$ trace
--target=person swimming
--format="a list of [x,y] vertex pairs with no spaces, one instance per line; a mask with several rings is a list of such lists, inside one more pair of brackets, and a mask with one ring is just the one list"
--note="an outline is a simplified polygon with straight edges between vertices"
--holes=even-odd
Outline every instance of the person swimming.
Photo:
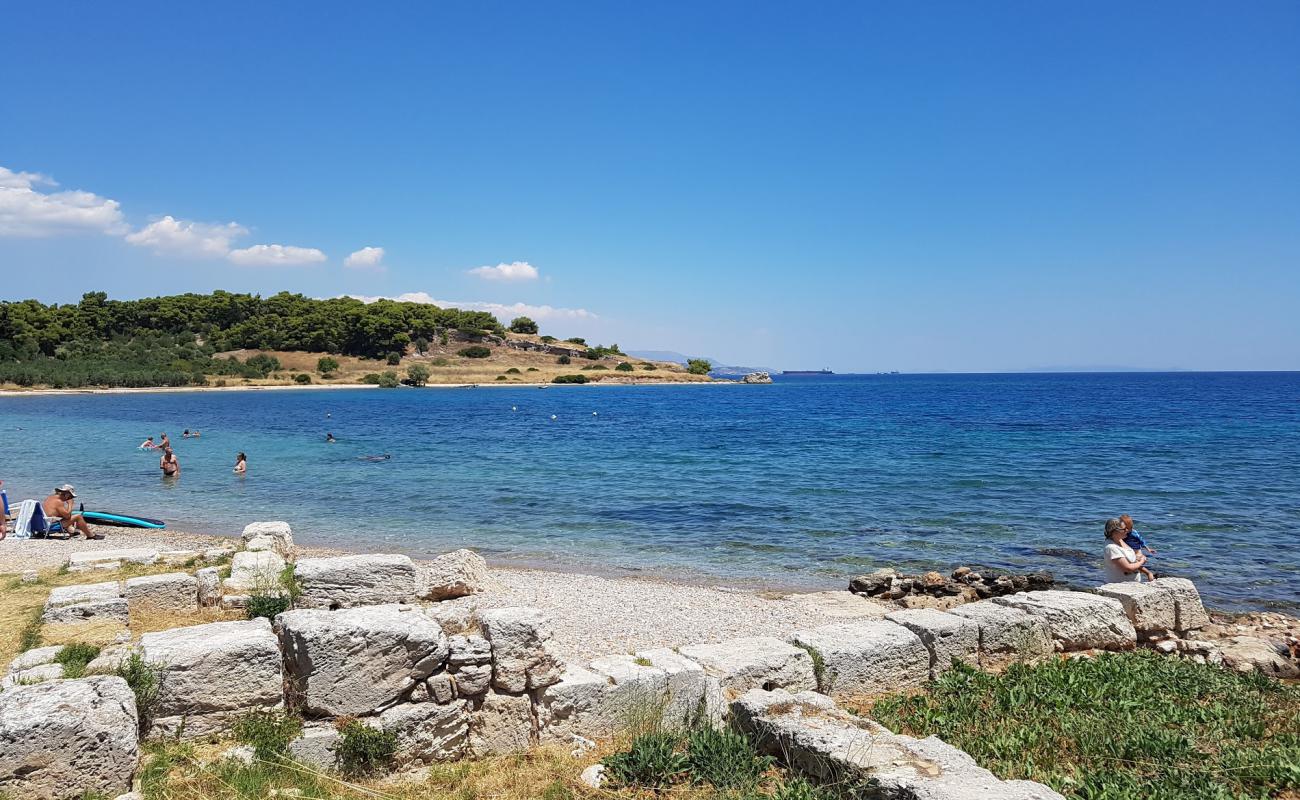
[[392,458],[391,454],[385,454],[381,455],[370,455],[358,456],[357,459],[369,462],[381,462]]
[[146,450],[152,450],[157,449],[157,445],[155,444],[153,436],[149,436],[146,440],[139,445],[139,449]]
[[334,443],[338,440],[334,437],[332,433],[327,433],[326,440],[325,438],[326,443]]

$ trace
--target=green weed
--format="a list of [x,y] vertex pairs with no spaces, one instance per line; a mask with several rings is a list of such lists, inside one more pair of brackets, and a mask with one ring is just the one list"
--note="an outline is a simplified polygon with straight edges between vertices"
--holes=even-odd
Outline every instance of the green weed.
[[236,739],[242,743],[253,747],[257,758],[267,761],[276,761],[287,753],[289,744],[298,736],[302,728],[302,721],[296,717],[277,711],[266,711],[254,710],[243,715],[235,721],[232,731]]
[[396,734],[373,728],[353,718],[342,723],[339,728],[341,737],[335,748],[340,767],[346,775],[366,775],[391,767],[397,744]]
[[100,654],[101,648],[97,646],[83,643],[73,643],[64,646],[55,657],[55,662],[62,665],[64,678],[73,679],[83,677],[88,664]]
[[615,785],[635,786],[651,788],[664,788],[678,782],[687,771],[688,763],[686,755],[680,751],[683,740],[682,734],[660,731],[642,734],[636,737],[627,751],[605,758],[606,774]]
[[773,764],[774,760],[767,756],[759,754],[746,735],[726,730],[721,731],[706,727],[690,732],[687,743],[687,769],[693,782],[710,784],[719,788],[745,787],[754,785]]

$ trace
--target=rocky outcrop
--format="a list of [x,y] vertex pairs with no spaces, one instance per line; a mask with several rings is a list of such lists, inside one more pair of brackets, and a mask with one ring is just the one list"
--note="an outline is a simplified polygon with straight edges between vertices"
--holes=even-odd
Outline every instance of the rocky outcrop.
[[553,646],[549,625],[542,612],[531,608],[505,608],[481,612],[478,617],[485,636],[491,647],[493,663],[492,687],[504,692],[516,693],[543,688],[559,681],[565,665]]
[[1119,601],[1089,593],[1053,590],[1018,594],[996,598],[993,602],[1022,610],[1045,621],[1054,640],[1066,651],[1097,649],[1123,650],[1134,648],[1136,641],[1136,632]]
[[299,559],[294,570],[294,576],[302,592],[296,603],[299,608],[314,609],[333,609],[410,602],[416,598],[419,588],[417,567],[408,556],[397,554],[376,554],[319,558]]
[[421,599],[437,601],[465,596],[481,591],[487,580],[488,570],[485,560],[475,552],[467,549],[461,549],[438,557],[428,564],[420,566],[418,595]]
[[197,606],[197,591],[198,583],[195,577],[183,572],[129,578],[125,581],[124,596],[132,608],[148,607],[153,609],[192,612]]
[[0,693],[0,794],[26,800],[51,800],[93,794],[113,796],[129,790],[138,760],[138,724],[134,694],[123,679],[112,676],[97,676],[13,688]]
[[758,371],[744,375],[739,381],[739,383],[748,384],[770,384],[773,382],[769,372]]
[[1213,643],[1216,645],[1224,666],[1239,672],[1258,672],[1279,679],[1293,679],[1300,678],[1300,664],[1284,642],[1253,636],[1236,636]]
[[223,730],[238,716],[248,711],[280,708],[283,704],[283,683],[280,648],[268,620],[260,619],[212,623],[146,634],[140,638],[141,656],[159,670],[160,686],[152,729],[158,735],[172,735],[182,731],[185,737],[196,737]]
[[856,696],[876,694],[902,688],[922,685],[930,676],[930,655],[920,638],[905,627],[887,620],[865,620],[828,625],[794,634],[790,641],[807,651],[817,669],[817,685],[813,687],[826,694],[838,696]]
[[242,533],[242,540],[247,551],[273,551],[285,558],[289,557],[293,551],[294,543],[291,528],[287,522],[279,521],[265,521],[251,523],[245,527]]
[[1007,595],[1017,592],[1052,589],[1054,578],[1050,572],[1039,572],[1017,575],[991,570],[979,570],[964,566],[955,569],[948,578],[937,572],[929,572],[922,574],[902,574],[891,568],[886,568],[853,578],[849,585],[850,591],[870,597],[898,601],[902,601],[910,597],[928,597],[936,599],[953,598],[947,605]]
[[371,715],[404,700],[412,690],[443,665],[449,653],[448,641],[441,628],[432,620],[410,607],[391,604],[347,609],[335,612],[319,610],[293,610],[278,615],[275,624],[284,652],[292,702],[309,716]]

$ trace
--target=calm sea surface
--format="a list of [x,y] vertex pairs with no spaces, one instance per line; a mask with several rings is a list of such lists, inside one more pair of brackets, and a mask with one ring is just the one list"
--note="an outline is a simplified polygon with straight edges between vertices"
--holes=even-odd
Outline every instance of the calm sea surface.
[[[1300,607],[1300,373],[879,376],[780,379],[772,386],[586,387],[246,392],[0,397],[0,473],[12,499],[45,495],[56,483],[73,482],[87,507],[160,517],[177,529],[231,534],[253,519],[286,519],[303,543],[426,554],[469,545],[493,559],[557,568],[674,575],[700,581],[839,588],[853,575],[883,565],[947,570],[964,563],[1018,570],[1049,569],[1070,583],[1098,583],[1104,518],[1128,511],[1160,553],[1154,566],[1196,580],[1208,602],[1220,608]],[[178,481],[162,480],[155,455],[135,449],[146,434],[170,433],[184,470]],[[250,472],[242,479],[231,474],[235,453],[247,452]],[[384,452],[393,458],[373,464],[357,457]],[[183,428],[201,429],[202,439],[181,440]]]

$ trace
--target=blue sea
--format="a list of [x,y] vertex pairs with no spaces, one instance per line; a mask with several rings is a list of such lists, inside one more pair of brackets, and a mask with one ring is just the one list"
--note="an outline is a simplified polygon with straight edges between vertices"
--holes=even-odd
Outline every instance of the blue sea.
[[[631,386],[178,393],[0,397],[0,474],[12,499],[44,496],[56,483],[72,482],[88,508],[159,516],[175,529],[232,534],[254,519],[288,519],[302,543],[423,555],[472,546],[492,560],[565,570],[666,576],[712,584],[796,588],[843,588],[851,576],[882,566],[947,571],[963,563],[1012,570],[1048,569],[1074,585],[1098,584],[1104,519],[1128,511],[1158,552],[1155,569],[1195,579],[1209,604],[1222,609],[1300,608],[1300,373],[910,375],[780,378],[771,386]],[[164,431],[170,435],[184,470],[178,481],[161,478],[156,455],[136,450],[141,439]],[[237,451],[248,453],[247,477],[230,473]],[[200,439],[181,439],[185,427],[203,431]],[[372,463],[358,457],[388,453],[392,459]]]

